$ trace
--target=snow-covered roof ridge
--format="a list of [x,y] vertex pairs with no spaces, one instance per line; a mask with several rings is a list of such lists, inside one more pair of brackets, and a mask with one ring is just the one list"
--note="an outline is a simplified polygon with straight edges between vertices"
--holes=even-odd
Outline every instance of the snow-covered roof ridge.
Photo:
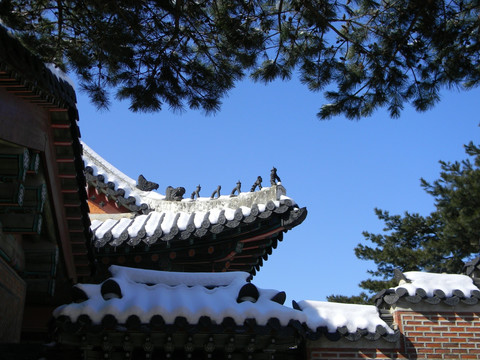
[[223,195],[216,198],[206,197],[201,197],[194,199],[183,199],[180,201],[172,201],[166,200],[166,197],[154,191],[143,191],[137,188],[137,182],[123,173],[99,155],[86,144],[82,143],[84,150],[83,158],[85,163],[87,176],[87,181],[98,188],[103,188],[109,195],[118,196],[122,199],[126,199],[130,197],[134,199],[136,207],[144,205],[142,209],[145,214],[147,209],[162,212],[172,212],[176,213],[181,212],[187,213],[206,212],[216,209],[237,209],[241,207],[246,207],[250,208],[255,204],[259,205],[261,204],[266,205],[270,202],[288,202],[295,206],[293,199],[287,197],[285,188],[279,183],[270,187],[264,187],[260,190],[256,191],[242,192],[234,196],[228,195]]
[[367,305],[349,304],[307,300],[302,300],[296,305],[306,314],[307,318],[306,325],[311,330],[310,338],[315,339],[319,337],[322,333],[332,340],[338,340],[339,336],[344,336],[353,341],[358,340],[363,337],[372,340],[376,340],[382,337],[388,341],[395,341],[398,337],[398,333],[391,329],[385,321],[380,317],[378,309],[372,305]]
[[101,324],[105,316],[114,316],[118,324],[125,324],[130,316],[136,316],[142,324],[149,324],[154,316],[161,316],[166,324],[174,324],[177,318],[182,317],[190,324],[197,324],[202,317],[207,317],[215,324],[220,324],[227,318],[232,318],[237,326],[242,326],[246,320],[254,318],[259,326],[266,326],[269,320],[275,318],[283,326],[287,326],[292,319],[302,323],[306,321],[305,314],[279,303],[276,296],[280,292],[276,290],[258,289],[246,279],[251,275],[243,272],[221,273],[189,273],[167,272],[112,266],[110,269],[113,276],[101,284],[96,285],[86,284],[77,284],[77,302],[58,307],[53,314],[56,318],[64,316],[75,322],[83,315],[88,317],[93,324]]
[[476,286],[471,278],[465,275],[455,274],[442,274],[414,271],[403,273],[398,286],[381,292],[376,296],[375,301],[377,306],[381,306],[384,301],[387,305],[391,305],[403,299],[411,303],[418,303],[422,301],[433,305],[442,303],[453,306],[462,303],[468,305],[472,305],[477,304],[480,299],[480,289]]
[[82,141],[83,153],[87,182],[102,191],[108,195],[116,198],[118,202],[133,211],[140,211],[147,212],[150,210],[146,202],[146,198],[152,198],[163,199],[165,196],[152,192],[146,192],[136,188],[136,182],[104,159],[86,144]]

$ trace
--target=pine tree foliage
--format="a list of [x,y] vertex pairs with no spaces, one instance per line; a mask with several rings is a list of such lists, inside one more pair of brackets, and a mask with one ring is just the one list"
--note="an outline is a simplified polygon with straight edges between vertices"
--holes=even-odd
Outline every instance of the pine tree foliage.
[[175,109],[187,107],[216,111],[222,98],[235,82],[248,74],[258,81],[269,82],[275,79],[290,79],[294,73],[313,91],[329,89],[325,93],[330,103],[322,106],[317,116],[323,119],[342,114],[352,119],[370,115],[377,108],[386,106],[392,117],[398,117],[407,102],[420,111],[428,110],[438,101],[440,88],[455,86],[466,89],[477,86],[480,78],[479,0],[423,1],[401,0],[324,0],[318,1],[296,0],[80,0],[3,0],[0,4],[0,19],[21,38],[26,45],[48,62],[55,63],[78,74],[84,88],[98,106],[108,106],[111,91],[119,98],[129,100],[133,111],[158,111],[165,104]]
[[[465,146],[466,153],[471,157],[461,162],[448,162],[440,161],[441,167],[440,179],[430,183],[421,178],[421,186],[434,197],[435,210],[428,216],[407,212],[403,215],[392,215],[387,211],[375,209],[376,216],[384,222],[385,226],[381,235],[368,232],[363,233],[366,243],[373,245],[358,244],[355,250],[356,256],[360,259],[373,261],[377,266],[376,270],[369,271],[371,278],[363,281],[358,285],[371,295],[397,284],[392,279],[395,268],[404,271],[417,271],[461,273],[465,261],[479,255],[480,247],[480,148],[471,143]],[[360,296],[351,297],[335,295],[329,297],[329,301],[356,302],[365,303],[371,300],[364,291]]]

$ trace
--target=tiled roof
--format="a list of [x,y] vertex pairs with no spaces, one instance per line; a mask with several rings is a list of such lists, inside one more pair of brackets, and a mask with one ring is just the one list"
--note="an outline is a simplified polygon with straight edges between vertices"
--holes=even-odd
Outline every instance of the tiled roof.
[[112,266],[110,270],[113,277],[97,285],[76,285],[74,303],[62,306],[56,309],[53,315],[61,323],[76,324],[76,328],[83,327],[88,331],[93,326],[108,328],[114,327],[118,324],[130,329],[143,325],[158,329],[177,331],[186,327],[193,329],[203,328],[203,331],[226,332],[253,327],[269,333],[278,331],[282,328],[301,328],[300,323],[306,319],[303,313],[283,305],[285,294],[275,290],[260,289],[247,281],[251,274],[240,272],[218,273],[185,273],[165,272]]
[[171,334],[177,331],[225,333],[278,334],[283,333],[291,335],[293,331],[299,336],[314,340],[322,336],[334,341],[344,338],[354,342],[361,339],[376,340],[382,338],[388,341],[397,341],[398,335],[379,317],[377,309],[373,306],[330,303],[311,301],[301,301],[292,308],[283,305],[286,297],[285,293],[274,290],[260,289],[248,281],[250,274],[243,272],[217,273],[179,273],[127,268],[113,265],[110,269],[113,276],[102,283],[97,285],[79,284],[74,287],[74,302],[57,308],[53,314],[62,331],[78,332],[101,331],[101,329],[116,329],[135,330],[139,328],[150,331],[158,331]]
[[163,270],[186,271],[246,271],[254,275],[283,237],[283,233],[300,224],[306,218],[307,210],[299,207],[291,198],[287,197],[285,188],[279,183],[257,191],[241,192],[229,196],[199,197],[177,200],[167,200],[167,197],[154,191],[143,191],[138,188],[136,182],[107,162],[86,145],[84,145],[84,160],[86,164],[88,187],[96,190],[89,193],[98,200],[95,194],[104,193],[109,202],[115,201],[118,207],[130,208],[130,211],[122,214],[91,214],[93,237],[93,245],[98,262],[103,270],[108,265],[114,264]]
[[441,274],[418,272],[405,272],[396,276],[402,279],[397,287],[381,291],[375,298],[375,304],[379,307],[395,304],[401,299],[413,304],[424,302],[432,305],[441,304],[454,305],[461,304],[472,305],[477,304],[480,298],[480,290],[473,282],[472,278],[465,275],[449,274]]
[[[223,231],[236,228],[242,224],[249,224],[274,217],[281,217],[282,226],[288,229],[302,222],[306,215],[306,210],[298,208],[292,200],[284,196],[279,196],[279,200],[269,200],[265,203],[255,203],[259,198],[256,193],[241,193],[238,197],[221,199],[205,200],[210,202],[211,210],[203,211],[197,209],[202,207],[190,207],[186,204],[184,211],[154,211],[147,215],[140,215],[133,218],[122,218],[118,220],[92,220],[92,228],[94,235],[94,247],[101,247],[107,246],[116,247],[121,245],[136,246],[142,242],[149,246],[159,241],[167,241],[197,239],[209,235],[219,234]],[[267,198],[276,199],[277,188],[265,188],[260,191],[265,193]],[[202,202],[198,200],[190,204],[195,205]],[[249,206],[240,205],[245,204]]]
[[32,103],[36,103],[42,106],[60,107],[65,108],[69,107],[76,108],[76,97],[75,92],[71,85],[64,80],[58,77],[43,63],[34,55],[23,46],[18,39],[14,38],[4,27],[0,25],[0,83],[6,84],[9,80],[11,85],[20,96],[26,98]]
[[97,192],[105,194],[108,198],[114,200],[118,207],[122,206],[132,212],[141,213],[147,213],[151,211],[150,207],[145,203],[146,199],[151,197],[161,199],[165,197],[154,192],[145,192],[137,189],[135,181],[121,172],[112,165],[106,161],[96,153],[86,144],[82,143],[84,151],[83,158],[85,165],[85,174],[88,185],[94,187]]
[[378,309],[374,306],[368,305],[349,304],[315,301],[305,301],[294,303],[294,307],[301,310],[305,313],[307,318],[306,323],[308,330],[306,334],[308,339],[312,340],[316,340],[323,336],[332,341],[336,341],[342,338],[352,341],[356,341],[364,338],[368,340],[377,340],[382,338],[389,342],[393,342],[397,341],[399,337],[399,333],[391,329],[380,316]]

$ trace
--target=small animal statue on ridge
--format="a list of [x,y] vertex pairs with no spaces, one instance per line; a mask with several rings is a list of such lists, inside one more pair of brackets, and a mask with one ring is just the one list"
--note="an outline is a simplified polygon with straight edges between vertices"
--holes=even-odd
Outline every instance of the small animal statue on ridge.
[[257,187],[258,187],[260,191],[262,189],[262,185],[261,184],[263,180],[261,176],[258,176],[256,181],[255,182],[252,186],[250,192],[254,192]]
[[235,194],[235,192],[238,192],[238,196],[241,192],[241,184],[240,179],[236,184],[236,186],[232,191],[230,195],[230,197],[233,197]]
[[221,187],[222,186],[218,185],[217,188],[212,194],[210,198],[210,199],[214,199],[214,198],[216,194],[218,199],[220,197],[220,193]]
[[168,186],[166,190],[165,200],[174,201],[181,201],[183,198],[184,193],[185,195],[185,189],[184,187],[180,187],[174,188],[172,186]]
[[200,183],[196,188],[194,192],[192,192],[191,197],[192,200],[195,199],[196,196],[197,200],[200,196],[200,192],[201,188]]
[[150,191],[158,189],[159,185],[157,183],[146,180],[146,178],[141,174],[140,174],[137,181],[136,187],[141,190],[144,191]]
[[277,184],[277,180],[279,182],[282,182],[277,174],[277,170],[274,166],[271,171],[270,178],[270,182],[272,186]]

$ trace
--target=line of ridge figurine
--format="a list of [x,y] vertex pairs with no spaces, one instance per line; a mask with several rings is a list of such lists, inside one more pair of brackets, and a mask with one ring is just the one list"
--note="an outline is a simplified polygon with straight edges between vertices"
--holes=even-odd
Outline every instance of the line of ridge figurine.
[[[184,187],[179,187],[175,188],[171,186],[167,186],[165,193],[165,200],[170,201],[178,201],[182,200],[186,190]],[[148,191],[157,190],[159,186],[157,183],[149,181],[141,174],[140,174],[137,181],[136,187],[143,191]],[[272,187],[281,181],[277,173],[277,169],[273,167],[270,174],[270,183]],[[261,176],[258,176],[256,180],[252,186],[249,192],[254,192],[258,188],[260,191],[262,188],[262,182],[263,180]],[[236,184],[235,188],[231,191],[230,196],[232,197],[241,193],[241,183],[239,180]],[[198,199],[200,195],[201,186],[199,184],[189,197],[193,200]],[[221,186],[219,184],[209,198],[212,199],[220,197]]]

